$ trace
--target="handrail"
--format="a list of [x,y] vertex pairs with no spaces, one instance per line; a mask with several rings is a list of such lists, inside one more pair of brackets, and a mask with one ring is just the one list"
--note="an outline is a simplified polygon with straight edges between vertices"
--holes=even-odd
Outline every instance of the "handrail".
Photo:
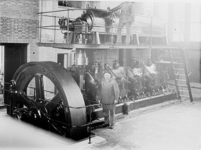
[[[87,9],[89,8],[74,8],[70,7],[72,8],[68,8],[64,10],[59,10],[47,11],[36,13],[38,14],[53,13],[61,12],[66,11],[74,11],[85,10],[94,9],[92,8]],[[138,14],[134,14],[134,16],[137,16],[149,18],[153,18],[154,17],[154,19],[160,20],[164,20],[164,21],[168,19],[158,18],[160,17],[158,17],[146,15]],[[100,8],[99,10],[101,10]],[[109,10],[108,12],[110,12]]]
[[[154,27],[155,21],[155,20],[159,21],[160,20],[164,20],[166,19],[156,18],[157,17],[153,18],[152,16],[147,16],[139,14],[135,14],[136,17],[143,17],[148,19],[150,20],[145,21],[146,26],[141,26],[141,23],[144,24],[142,20],[139,22],[139,26],[134,24],[134,26],[132,26],[130,32],[133,32],[130,34],[136,34],[144,36],[149,36],[151,39],[149,45],[152,45],[152,38],[156,36],[165,36],[167,31],[166,30],[164,26],[168,22],[162,22],[160,25],[162,26],[159,28]],[[64,25],[66,29],[63,29],[69,31],[70,26],[82,27],[81,26],[83,25],[77,25],[71,24],[68,22],[75,20],[76,18],[77,17],[73,18],[69,16],[70,11],[85,10],[89,10],[87,9],[80,9],[68,8],[67,10],[63,10],[49,11],[37,13],[40,15],[40,18],[45,17],[53,17],[54,19],[54,25],[42,25],[42,18],[40,21],[40,26],[38,27],[40,30],[40,43],[42,42],[41,40],[43,35],[41,34],[41,30],[54,30],[54,35],[51,35],[52,39],[53,37],[54,44],[56,40],[56,36],[55,35],[57,30],[62,30],[56,23],[57,21],[57,19],[64,18],[59,16],[53,15],[45,15],[43,14],[50,13],[67,12],[67,14],[63,14],[67,20],[67,24]],[[110,26],[106,25],[93,25],[93,28],[98,28],[101,30],[98,32],[102,33],[111,34],[111,35],[113,39],[113,35],[116,35],[116,31],[118,30],[118,25],[113,23]],[[110,29],[110,32],[107,33],[103,31],[104,29],[105,28]],[[111,14],[114,20],[116,20],[118,22],[116,18],[112,12]],[[122,30],[122,35],[125,34],[125,29]],[[82,31],[83,34],[85,34],[85,31]],[[68,45],[70,43],[66,41]],[[138,21],[135,22],[138,23]]]
[[88,10],[86,9],[80,9],[82,8],[76,9],[71,9],[73,8],[70,9],[68,8],[64,10],[58,10],[52,11],[40,12],[36,14],[38,14],[51,13],[58,12],[69,11],[73,10],[71,11],[76,10]]

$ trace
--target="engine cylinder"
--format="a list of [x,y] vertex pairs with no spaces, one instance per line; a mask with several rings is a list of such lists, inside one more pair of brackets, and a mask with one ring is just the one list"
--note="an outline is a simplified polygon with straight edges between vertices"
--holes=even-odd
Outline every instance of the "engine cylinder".
[[85,52],[83,52],[80,50],[78,54],[76,56],[76,65],[81,66],[89,65],[88,64],[88,59]]
[[106,32],[108,31],[107,28],[112,25],[112,20],[106,12],[103,13],[102,11],[94,9],[88,9],[82,16],[76,19],[74,23],[75,31],[76,32],[96,31],[101,32]]

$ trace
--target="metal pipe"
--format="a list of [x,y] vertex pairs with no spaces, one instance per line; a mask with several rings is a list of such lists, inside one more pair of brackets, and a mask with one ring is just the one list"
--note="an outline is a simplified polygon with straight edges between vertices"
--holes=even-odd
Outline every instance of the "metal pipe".
[[[42,29],[39,29],[40,34],[39,35],[39,43],[41,43]],[[40,15],[40,28],[42,25],[42,15]],[[41,0],[41,12],[43,8],[43,0]]]
[[152,42],[153,34],[153,21],[151,16],[151,33],[150,46],[152,46]]
[[54,26],[55,24],[54,29],[54,42],[55,44],[56,36],[56,17],[54,17]]
[[[67,11],[67,17],[68,15],[67,24],[67,32],[68,30],[69,32],[69,11]],[[71,43],[67,41],[68,39],[70,41],[69,36],[70,38],[70,34],[68,31],[67,34],[66,41],[67,44],[69,44]]]
[[[42,26],[37,28],[46,27],[52,27],[52,28],[56,26],[52,25],[48,25],[50,26],[46,25],[48,26]],[[55,27],[59,27],[61,26],[57,26]]]
[[65,11],[69,11],[73,10],[71,11],[76,10],[87,10],[85,9],[69,9],[69,8],[65,10],[52,11],[40,12],[36,14],[39,14],[50,13],[59,12]]
[[54,30],[62,30],[60,29],[53,29],[45,27],[41,27],[41,29]]
[[89,107],[89,123],[88,128],[89,130],[88,129],[89,133],[89,144],[91,144],[91,107]]

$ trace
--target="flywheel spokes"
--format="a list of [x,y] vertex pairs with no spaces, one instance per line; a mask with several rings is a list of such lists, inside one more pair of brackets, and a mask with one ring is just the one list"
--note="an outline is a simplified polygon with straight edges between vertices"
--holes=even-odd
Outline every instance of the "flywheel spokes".
[[[85,124],[87,120],[86,117],[86,110],[85,105],[81,91],[72,77],[70,72],[65,69],[60,65],[53,62],[31,62],[21,66],[16,72],[13,77],[13,79],[16,83],[15,87],[17,92],[18,93],[16,97],[17,101],[21,104],[19,109],[27,109],[29,112],[30,110],[34,113],[41,119],[45,119],[52,123],[52,126],[58,130],[58,132],[63,132],[64,126],[69,127],[79,127]],[[71,131],[76,132],[76,130],[74,129]]]

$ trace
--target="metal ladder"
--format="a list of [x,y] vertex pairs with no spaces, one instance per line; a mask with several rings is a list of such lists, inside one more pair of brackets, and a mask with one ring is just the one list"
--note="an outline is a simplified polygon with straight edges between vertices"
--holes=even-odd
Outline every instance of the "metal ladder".
[[171,62],[174,75],[175,84],[178,98],[181,100],[190,99],[191,102],[193,102],[193,99],[190,84],[189,79],[189,75],[192,73],[188,74],[185,58],[184,51],[186,49],[170,49],[168,50]]

